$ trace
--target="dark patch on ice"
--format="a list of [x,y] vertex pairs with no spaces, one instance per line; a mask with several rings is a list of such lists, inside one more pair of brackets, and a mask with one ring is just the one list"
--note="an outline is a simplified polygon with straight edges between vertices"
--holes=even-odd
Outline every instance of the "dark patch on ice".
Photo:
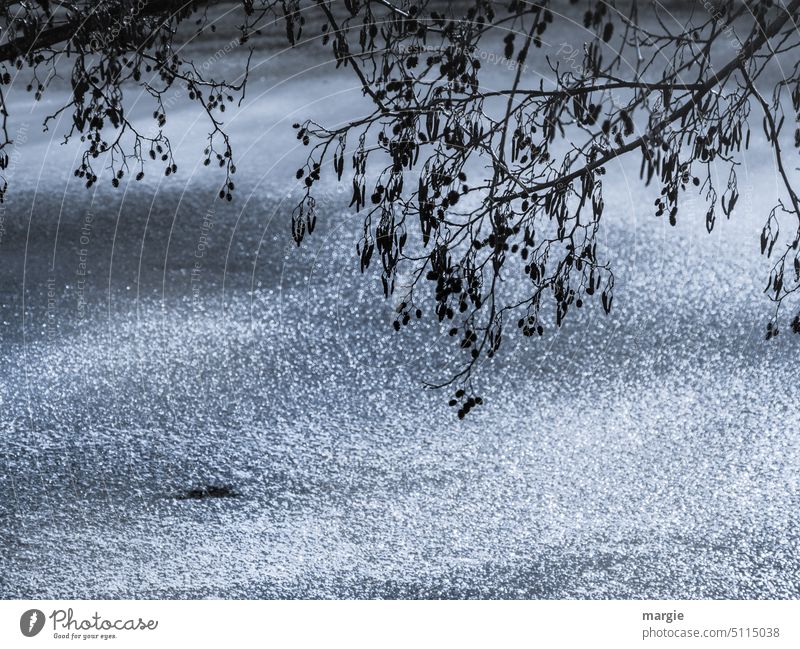
[[208,498],[234,498],[240,496],[230,485],[204,485],[206,486],[193,488],[187,492],[176,497],[179,500],[196,500]]

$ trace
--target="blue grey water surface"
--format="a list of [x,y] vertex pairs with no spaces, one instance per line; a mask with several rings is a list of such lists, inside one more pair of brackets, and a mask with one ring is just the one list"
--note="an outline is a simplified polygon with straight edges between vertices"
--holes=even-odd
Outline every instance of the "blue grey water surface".
[[[423,380],[443,378],[452,349],[427,320],[396,335],[376,277],[359,275],[355,251],[361,223],[347,208],[348,194],[324,182],[319,230],[299,249],[291,244],[289,225],[299,153],[289,124],[307,115],[335,124],[360,106],[355,79],[325,63],[318,50],[282,52],[277,38],[258,52],[247,100],[228,120],[239,158],[236,197],[231,204],[214,199],[220,178],[201,166],[204,126],[198,113],[178,102],[168,117],[181,169],[170,179],[150,168],[144,181],[112,189],[107,179],[88,192],[72,177],[77,147],[59,144],[59,128],[41,134],[39,120],[63,98],[57,86],[37,108],[20,92],[9,200],[2,213],[0,274],[0,597],[11,598],[784,598],[800,595],[798,340],[788,334],[766,343],[763,335],[772,307],[762,292],[770,266],[759,254],[759,230],[777,190],[769,150],[754,146],[740,169],[741,210],[707,234],[702,203],[687,197],[675,228],[653,215],[654,192],[637,184],[636,166],[617,165],[607,175],[602,247],[619,279],[610,317],[594,304],[571,318],[561,330],[529,343],[509,334],[504,353],[480,376],[485,405],[460,422],[447,405],[447,393],[423,389]],[[215,41],[190,46],[223,69],[235,70],[246,53],[226,49],[223,29]],[[231,485],[238,497],[192,500],[175,497],[204,485]],[[148,104],[132,90],[129,99],[147,127]]]

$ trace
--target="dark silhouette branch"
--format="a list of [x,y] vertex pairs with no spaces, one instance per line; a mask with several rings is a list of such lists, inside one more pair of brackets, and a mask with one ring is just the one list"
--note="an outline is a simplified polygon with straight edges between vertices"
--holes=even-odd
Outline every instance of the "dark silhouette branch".
[[784,15],[775,19],[768,27],[746,43],[738,55],[726,63],[718,73],[714,73],[705,83],[700,84],[694,95],[679,108],[663,119],[648,132],[626,144],[617,148],[579,169],[560,177],[528,187],[525,191],[503,196],[500,202],[505,202],[523,197],[527,195],[571,182],[605,165],[614,159],[630,152],[640,149],[671,124],[683,118],[696,108],[707,93],[727,80],[732,73],[741,69],[741,61],[750,59],[771,37],[776,35],[800,6],[800,0],[792,0]]
[[[566,20],[583,22],[578,42],[540,56],[550,26],[559,18],[548,1],[499,3],[488,0],[444,3],[420,0],[411,5],[385,0],[240,0],[237,19],[239,44],[244,45],[281,21],[289,45],[298,47],[308,21],[339,67],[350,67],[371,107],[335,128],[310,121],[295,124],[297,140],[308,149],[304,164],[294,173],[302,194],[291,217],[291,234],[299,246],[320,217],[314,191],[325,174],[351,187],[351,208],[362,215],[357,255],[362,272],[375,266],[384,295],[396,302],[396,331],[430,314],[457,349],[452,370],[430,385],[455,387],[451,402],[462,417],[481,403],[474,380],[482,363],[494,357],[511,329],[526,337],[543,336],[587,303],[598,302],[606,313],[613,307],[615,276],[597,247],[605,206],[603,182],[609,161],[639,152],[642,186],[656,185],[655,215],[677,224],[683,193],[697,191],[706,204],[705,224],[712,231],[719,208],[728,217],[739,201],[736,167],[751,138],[751,104],[759,106],[784,193],[769,214],[761,236],[761,251],[769,257],[781,238],[782,218],[794,218],[795,232],[773,265],[767,290],[776,307],[766,337],[777,336],[780,309],[800,288],[800,199],[784,155],[800,121],[800,64],[794,63],[774,87],[771,103],[760,89],[767,66],[800,53],[800,1],[698,4],[680,32],[668,28],[656,11],[633,4],[626,14],[611,4],[586,0]],[[250,56],[235,80],[208,79],[175,40],[190,16],[196,38],[209,26],[207,3],[160,0],[74,0],[50,12],[39,3],[0,4],[0,105],[3,111],[0,169],[8,165],[8,84],[12,83],[11,67],[30,70],[30,90],[40,99],[58,64],[69,67],[72,94],[45,122],[46,129],[65,111],[73,118],[65,139],[79,135],[86,148],[75,174],[90,187],[104,174],[117,186],[126,175],[142,179],[149,158],[170,175],[178,169],[163,129],[170,104],[165,94],[176,87],[203,109],[209,134],[203,162],[225,170],[219,198],[232,201],[236,168],[222,113],[245,95]],[[152,129],[140,130],[127,119],[123,90],[133,84],[145,89],[154,104]],[[711,58],[723,45],[740,44],[737,55],[715,70]],[[528,64],[552,77],[531,88]],[[717,184],[719,165],[729,169],[727,185]],[[795,129],[782,128],[787,112],[794,116]],[[792,319],[792,330],[800,332],[800,312]],[[500,66],[499,75],[486,72],[489,64]]]

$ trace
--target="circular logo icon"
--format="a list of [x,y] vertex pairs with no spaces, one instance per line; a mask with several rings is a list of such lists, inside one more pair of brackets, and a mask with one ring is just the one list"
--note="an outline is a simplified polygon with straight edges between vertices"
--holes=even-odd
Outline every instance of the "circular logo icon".
[[20,629],[23,635],[27,637],[32,637],[37,635],[42,629],[45,623],[45,616],[43,612],[37,609],[30,609],[22,614],[20,621]]

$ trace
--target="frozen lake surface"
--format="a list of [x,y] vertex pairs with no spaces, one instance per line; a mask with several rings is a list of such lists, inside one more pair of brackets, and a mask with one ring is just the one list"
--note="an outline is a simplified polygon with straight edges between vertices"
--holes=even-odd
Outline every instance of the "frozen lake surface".
[[[230,205],[213,201],[219,177],[201,170],[204,126],[190,110],[170,115],[183,168],[174,179],[151,173],[144,182],[113,190],[107,181],[88,192],[70,178],[76,148],[59,146],[38,131],[40,111],[27,116],[0,239],[0,594],[4,598],[302,598],[306,597],[523,598],[783,598],[800,596],[800,426],[797,336],[763,341],[771,305],[762,293],[769,266],[759,255],[759,232],[776,183],[767,150],[751,151],[740,173],[741,211],[707,235],[702,204],[686,205],[675,228],[652,215],[652,197],[623,166],[609,174],[603,243],[619,280],[611,317],[592,307],[543,339],[525,345],[511,335],[498,362],[483,371],[485,406],[459,422],[442,392],[422,390],[422,379],[441,377],[441,352],[451,350],[417,326],[395,335],[376,278],[359,276],[354,249],[360,225],[334,186],[328,186],[320,229],[299,250],[289,243],[290,194],[296,157],[290,123],[308,114],[336,122],[357,100],[348,73],[315,68],[289,83],[281,81],[313,61],[291,53],[258,66],[246,107],[229,123],[240,156],[236,200]],[[236,498],[175,498],[203,485],[231,485]],[[220,64],[236,66],[235,52]]]

